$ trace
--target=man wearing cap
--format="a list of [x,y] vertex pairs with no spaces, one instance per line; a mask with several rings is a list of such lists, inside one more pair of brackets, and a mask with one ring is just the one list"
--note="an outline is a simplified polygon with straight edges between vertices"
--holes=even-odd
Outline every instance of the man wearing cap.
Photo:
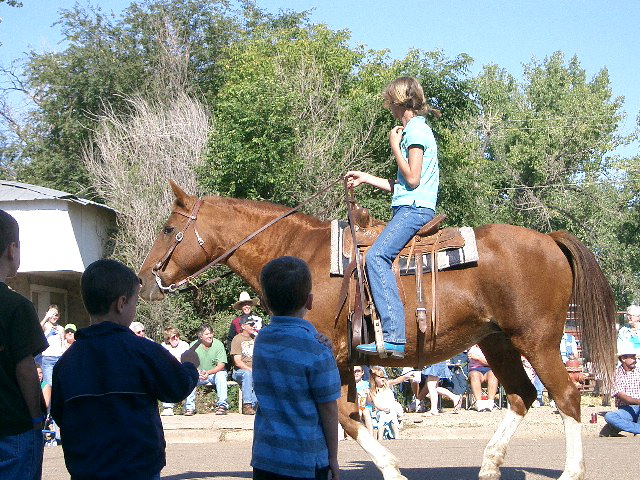
[[252,366],[254,339],[256,332],[255,323],[250,316],[243,316],[241,319],[241,332],[234,337],[231,343],[230,352],[234,364],[233,379],[241,386],[243,403],[242,408],[242,413],[246,415],[254,415],[256,400],[253,387]]
[[259,305],[259,298],[251,298],[248,292],[242,291],[237,302],[232,305],[235,310],[240,310],[241,314],[231,322],[226,342],[227,349],[230,345],[234,337],[242,331],[240,326],[242,318],[251,318],[255,325],[255,330],[256,334],[262,327],[262,318],[252,313],[253,307]]
[[63,351],[66,351],[75,341],[75,333],[77,329],[75,324],[70,323],[64,326],[64,332]]
[[636,353],[640,353],[640,306],[636,305],[632,305],[628,307],[625,317],[629,325],[621,327],[619,330],[617,339],[618,345],[628,345],[630,343]]
[[600,433],[600,436],[618,436],[619,431],[624,431],[635,434],[640,434],[640,370],[636,368],[636,355],[633,346],[629,343],[619,345],[618,358],[620,364],[615,373],[613,388],[611,394],[615,399],[617,411],[608,412],[605,417],[606,424]]

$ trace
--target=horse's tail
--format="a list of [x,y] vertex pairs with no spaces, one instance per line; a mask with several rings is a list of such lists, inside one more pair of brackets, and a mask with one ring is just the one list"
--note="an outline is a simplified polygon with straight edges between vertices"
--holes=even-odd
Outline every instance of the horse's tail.
[[573,235],[565,231],[557,231],[549,234],[562,250],[570,263],[573,275],[573,301],[576,305],[576,320],[578,329],[581,333],[583,343],[586,347],[586,354],[594,367],[595,373],[600,376],[606,385],[611,385],[615,364],[616,342],[615,324],[616,318],[616,307],[613,292],[593,253]]

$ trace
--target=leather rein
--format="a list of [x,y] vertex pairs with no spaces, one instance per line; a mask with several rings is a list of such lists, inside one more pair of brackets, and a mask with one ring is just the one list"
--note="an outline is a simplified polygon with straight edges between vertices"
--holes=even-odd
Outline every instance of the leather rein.
[[[212,267],[223,263],[238,249],[262,232],[288,216],[298,211],[303,207],[319,196],[333,188],[337,183],[343,180],[342,176],[296,206],[288,210],[257,230],[250,234],[194,273],[168,286],[164,286],[158,272],[162,271],[167,265],[177,247],[182,241],[189,227],[193,224],[193,229],[198,243],[204,252],[207,260],[212,257],[205,247],[205,241],[198,232],[195,224],[197,219],[200,208],[206,200],[198,199],[195,203],[189,215],[173,210],[172,213],[186,217],[187,221],[182,229],[176,234],[173,242],[161,259],[153,266],[152,273],[158,287],[163,293],[173,293],[189,289],[193,287],[198,288],[193,282],[194,279]],[[179,289],[185,285],[189,286],[182,290]]]

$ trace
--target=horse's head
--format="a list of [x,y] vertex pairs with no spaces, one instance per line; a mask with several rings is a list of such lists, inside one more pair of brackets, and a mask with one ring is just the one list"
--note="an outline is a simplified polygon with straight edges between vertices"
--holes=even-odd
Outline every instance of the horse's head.
[[198,234],[193,217],[198,215],[193,211],[198,201],[196,197],[188,195],[178,186],[170,180],[171,187],[175,195],[172,211],[155,241],[140,270],[139,275],[142,282],[140,297],[149,300],[161,300],[167,292],[171,291],[171,286],[190,276],[207,263],[207,256],[205,250],[198,244]]

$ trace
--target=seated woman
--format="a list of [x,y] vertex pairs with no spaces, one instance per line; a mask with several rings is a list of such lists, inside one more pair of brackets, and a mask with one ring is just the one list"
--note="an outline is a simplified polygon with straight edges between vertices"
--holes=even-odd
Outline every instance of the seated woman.
[[400,438],[400,420],[403,415],[402,406],[397,402],[391,389],[383,367],[371,367],[370,372],[371,375],[369,397],[374,407],[374,418],[377,418],[377,422],[378,428],[377,433],[378,437],[388,425],[391,431],[391,436],[396,439]]
[[[492,411],[495,407],[494,401],[498,388],[498,382],[497,378],[492,371],[482,351],[478,345],[474,345],[468,350],[469,366],[469,380],[472,392],[476,401],[476,409],[479,411]],[[482,383],[487,383],[487,400],[482,400]]]

